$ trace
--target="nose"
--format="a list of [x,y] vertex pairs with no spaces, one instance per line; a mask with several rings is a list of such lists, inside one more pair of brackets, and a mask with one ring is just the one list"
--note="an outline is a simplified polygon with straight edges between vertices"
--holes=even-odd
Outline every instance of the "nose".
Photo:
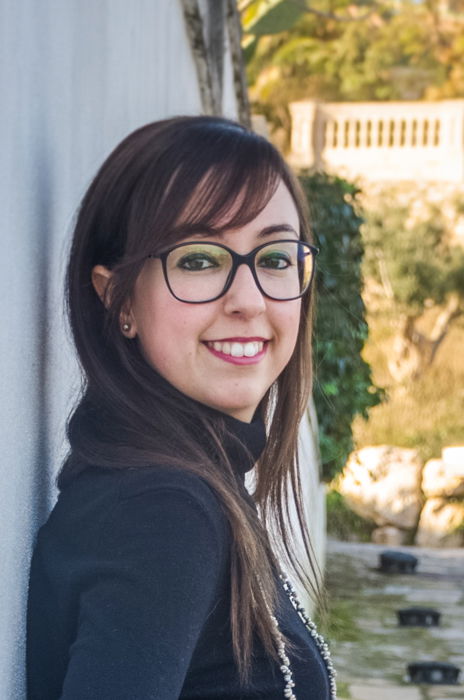
[[257,286],[250,268],[245,264],[240,264],[237,270],[231,286],[224,296],[224,310],[229,313],[241,314],[248,317],[253,317],[263,312],[266,307],[266,300],[260,291]]

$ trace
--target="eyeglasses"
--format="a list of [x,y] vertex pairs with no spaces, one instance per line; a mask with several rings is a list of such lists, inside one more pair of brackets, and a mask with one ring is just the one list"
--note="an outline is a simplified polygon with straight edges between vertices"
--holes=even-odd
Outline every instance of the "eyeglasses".
[[213,301],[224,295],[232,284],[238,267],[243,264],[247,265],[251,271],[257,287],[264,296],[273,300],[286,301],[301,298],[309,288],[314,275],[315,261],[318,249],[304,242],[291,239],[273,241],[259,246],[245,255],[241,255],[224,245],[210,242],[189,242],[181,243],[162,253],[148,256],[161,260],[166,283],[171,293],[177,300],[188,303],[204,303]]

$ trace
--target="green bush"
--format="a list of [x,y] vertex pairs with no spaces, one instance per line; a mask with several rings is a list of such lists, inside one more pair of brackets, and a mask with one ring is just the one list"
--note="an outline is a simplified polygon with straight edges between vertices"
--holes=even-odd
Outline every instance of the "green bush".
[[300,180],[308,200],[316,245],[320,248],[317,264],[316,290],[317,296],[314,338],[314,397],[320,432],[320,445],[324,479],[331,480],[344,466],[353,447],[352,424],[355,415],[366,417],[369,408],[380,403],[383,397],[383,391],[373,385],[370,366],[362,359],[361,354],[368,332],[363,301],[361,296],[362,286],[361,265],[364,253],[360,231],[362,220],[357,210],[357,188],[344,180],[324,174],[301,173]]
[[342,495],[337,490],[328,490],[326,498],[327,528],[327,533],[338,539],[349,541],[354,540],[366,542],[371,541],[371,535],[373,530],[376,526],[374,522],[363,519],[348,507]]

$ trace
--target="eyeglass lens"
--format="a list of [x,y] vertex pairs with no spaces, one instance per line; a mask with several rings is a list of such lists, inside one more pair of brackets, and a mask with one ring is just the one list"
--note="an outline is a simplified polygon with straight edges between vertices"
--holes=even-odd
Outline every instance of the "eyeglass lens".
[[[221,295],[229,280],[233,265],[233,257],[227,249],[213,243],[193,242],[174,248],[167,257],[166,268],[168,282],[175,296],[183,301],[198,302],[211,300]],[[262,293],[276,300],[285,300],[299,297],[308,287],[311,281],[314,263],[310,248],[300,241],[276,241],[261,247],[254,255],[254,268]]]

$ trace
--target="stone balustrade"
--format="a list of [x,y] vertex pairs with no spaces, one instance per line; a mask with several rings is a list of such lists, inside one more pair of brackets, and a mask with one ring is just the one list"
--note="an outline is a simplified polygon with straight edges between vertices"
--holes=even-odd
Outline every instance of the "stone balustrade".
[[374,102],[352,103],[320,103],[313,101],[292,102],[289,107],[292,121],[290,161],[297,167],[314,167],[350,177],[360,176],[369,180],[386,181],[409,181],[464,182],[464,99],[432,102]]

